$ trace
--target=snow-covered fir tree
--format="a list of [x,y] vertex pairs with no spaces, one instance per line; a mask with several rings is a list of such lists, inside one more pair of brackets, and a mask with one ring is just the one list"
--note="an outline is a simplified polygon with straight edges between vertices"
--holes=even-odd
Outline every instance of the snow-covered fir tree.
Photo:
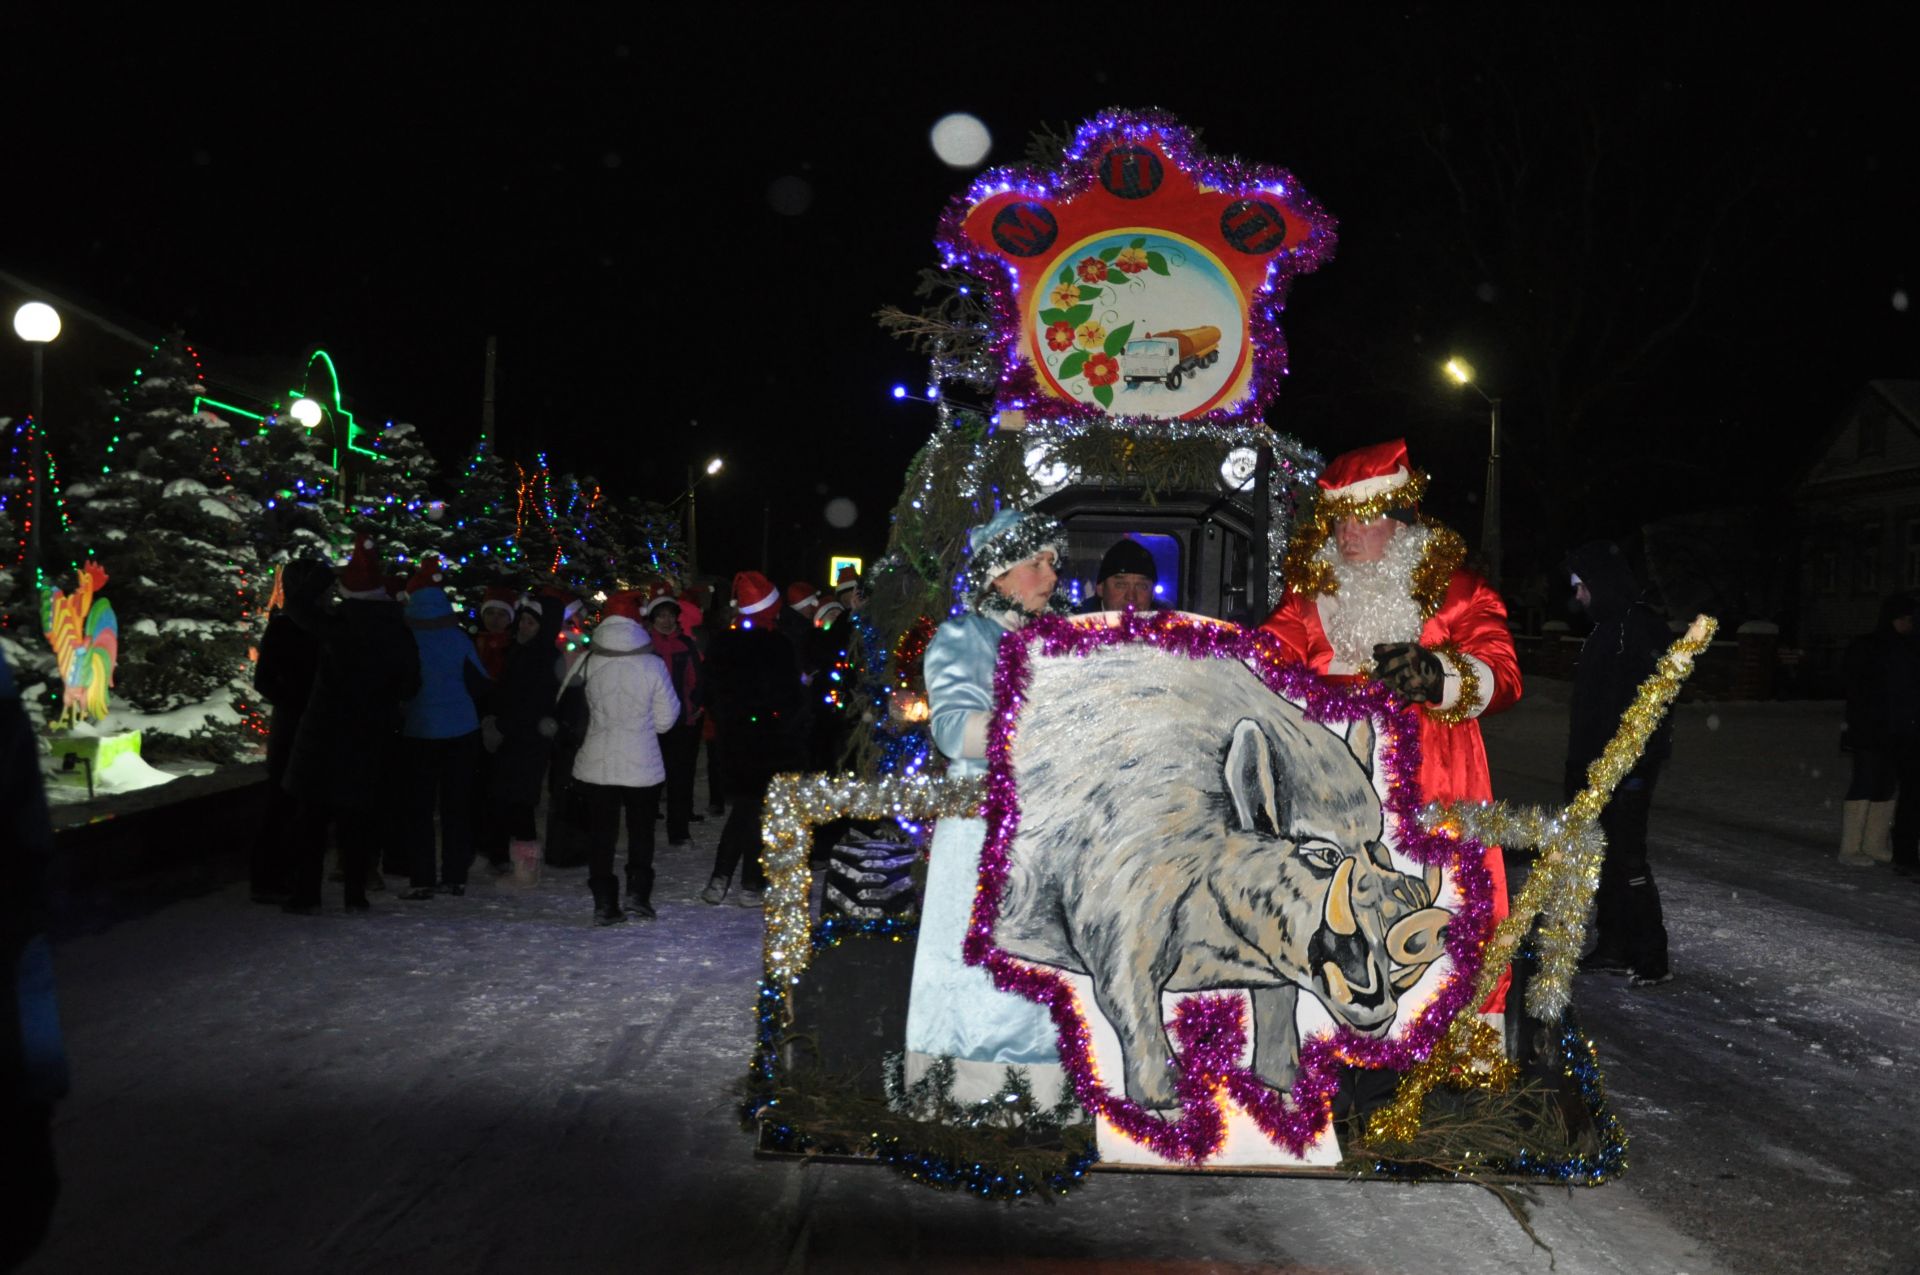
[[483,435],[469,452],[458,476],[443,484],[446,506],[441,525],[447,529],[446,558],[455,565],[454,579],[468,596],[523,571],[516,539],[516,521],[518,477],[515,467],[499,455],[489,438]]
[[351,459],[358,472],[351,501],[356,523],[375,532],[381,554],[388,560],[409,566],[431,553],[447,558],[450,538],[445,504],[431,487],[438,467],[414,425],[401,422],[364,436],[379,459],[356,455]]
[[220,760],[234,758],[253,739],[248,654],[258,633],[258,594],[266,587],[256,546],[261,506],[235,480],[247,472],[232,428],[214,416],[192,410],[200,382],[184,340],[175,335],[158,345],[127,392],[115,423],[119,434],[102,475],[67,487],[74,554],[98,559],[110,575],[106,593],[119,617],[121,646],[113,696],[118,705],[150,718],[129,723]]
[[233,471],[235,486],[255,501],[260,509],[257,528],[259,554],[263,565],[271,566],[296,558],[334,559],[344,556],[344,531],[335,475],[323,448],[315,443],[307,430],[289,419],[271,417],[252,430],[236,430]]

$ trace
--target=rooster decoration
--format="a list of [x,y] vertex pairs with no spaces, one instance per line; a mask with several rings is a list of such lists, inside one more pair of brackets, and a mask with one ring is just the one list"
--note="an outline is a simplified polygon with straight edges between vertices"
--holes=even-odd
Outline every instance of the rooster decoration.
[[64,727],[73,725],[83,716],[98,721],[108,714],[108,695],[118,654],[117,621],[110,602],[95,595],[109,580],[106,571],[90,559],[81,571],[76,591],[70,595],[55,587],[42,596],[42,626],[55,653],[63,679],[62,710],[55,724]]

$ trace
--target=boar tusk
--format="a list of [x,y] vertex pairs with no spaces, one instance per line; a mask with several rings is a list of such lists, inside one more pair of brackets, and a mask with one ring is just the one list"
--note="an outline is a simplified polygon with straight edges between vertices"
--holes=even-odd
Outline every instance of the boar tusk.
[[1334,934],[1345,936],[1356,933],[1357,923],[1352,910],[1351,897],[1352,881],[1356,860],[1348,858],[1342,861],[1335,874],[1330,885],[1325,910],[1325,923]]
[[1336,963],[1330,960],[1323,963],[1323,973],[1329,992],[1337,1004],[1353,1004],[1353,994],[1346,978]]
[[1424,875],[1428,893],[1427,901],[1431,903],[1437,901],[1440,894],[1442,883],[1442,871],[1439,865],[1427,865]]

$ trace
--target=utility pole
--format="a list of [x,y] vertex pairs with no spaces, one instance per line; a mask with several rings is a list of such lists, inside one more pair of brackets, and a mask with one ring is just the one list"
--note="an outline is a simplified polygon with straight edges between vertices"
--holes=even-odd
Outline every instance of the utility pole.
[[484,383],[482,409],[482,436],[498,449],[495,437],[495,375],[497,348],[497,336],[490,335],[486,338]]

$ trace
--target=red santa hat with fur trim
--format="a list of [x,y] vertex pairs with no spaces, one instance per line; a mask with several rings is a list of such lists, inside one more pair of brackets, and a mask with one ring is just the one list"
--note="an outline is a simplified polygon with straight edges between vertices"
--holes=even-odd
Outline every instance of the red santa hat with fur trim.
[[347,563],[337,571],[339,587],[346,597],[362,599],[385,600],[389,596],[379,561],[374,552],[374,540],[370,537],[362,537],[356,540]]
[[1380,514],[1398,514],[1416,507],[1424,492],[1425,476],[1411,466],[1404,439],[1393,439],[1344,453],[1330,461],[1318,479],[1322,500],[1347,505],[1373,504]]
[[781,593],[768,578],[758,572],[749,570],[737,573],[734,582],[734,600],[741,620],[749,624],[769,622],[777,616],[781,606]]

